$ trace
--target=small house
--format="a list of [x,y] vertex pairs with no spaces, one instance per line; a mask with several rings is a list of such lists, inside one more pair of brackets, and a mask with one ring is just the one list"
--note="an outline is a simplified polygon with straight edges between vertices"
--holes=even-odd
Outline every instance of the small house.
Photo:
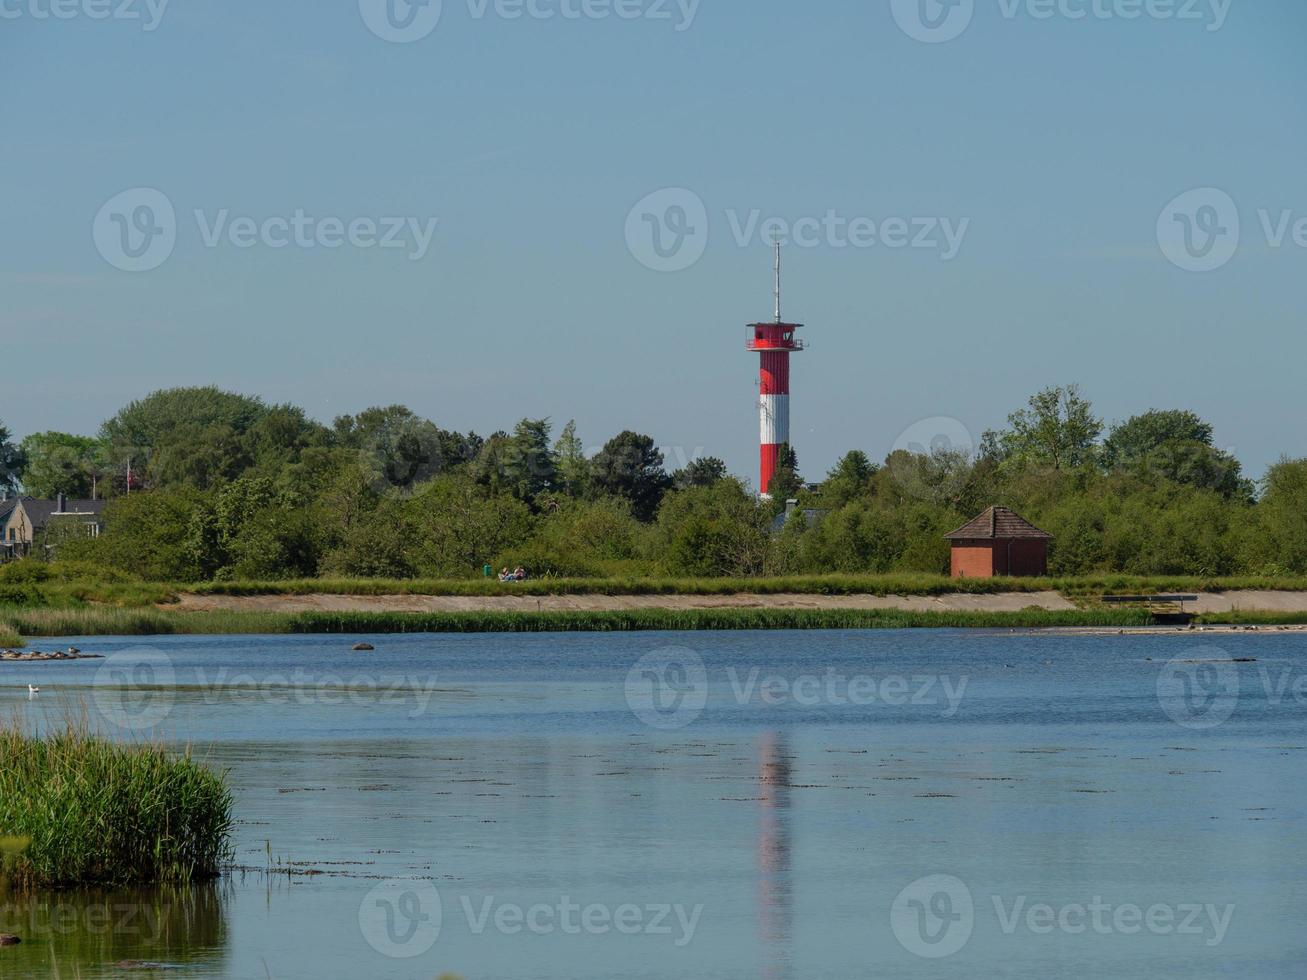
[[61,493],[55,500],[40,500],[29,497],[22,497],[4,503],[0,508],[0,558],[26,558],[38,548],[44,548],[52,530],[62,535],[82,535],[96,538],[103,529],[102,515],[105,504],[104,500],[70,500]]
[[1053,536],[1036,527],[1006,507],[995,506],[957,530],[945,536],[952,544],[952,577],[957,578],[990,578],[1002,576],[1039,577],[1048,574],[1048,548]]

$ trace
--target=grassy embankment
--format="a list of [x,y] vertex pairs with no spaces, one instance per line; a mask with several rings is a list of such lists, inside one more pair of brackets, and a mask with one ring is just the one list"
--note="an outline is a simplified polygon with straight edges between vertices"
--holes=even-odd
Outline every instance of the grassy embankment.
[[159,883],[183,884],[214,877],[229,859],[232,798],[223,775],[206,768],[186,754],[178,757],[153,744],[115,744],[94,737],[84,725],[71,722],[37,739],[14,723],[0,730],[0,834],[8,844],[0,872],[4,883],[18,888]]
[[[46,636],[276,633],[530,632],[741,629],[1002,628],[1032,628],[1053,626],[1122,627],[1145,625],[1149,619],[1141,610],[1107,607],[1096,601],[1102,594],[1146,594],[1254,590],[1307,591],[1307,579],[1252,577],[1233,578],[1100,576],[1080,578],[959,580],[926,574],[843,575],[741,579],[624,579],[538,580],[509,585],[493,580],[316,580],[179,584],[141,582],[111,571],[98,578],[92,568],[54,565],[45,567],[6,568],[0,578],[0,646],[18,646],[18,635]],[[803,610],[781,609],[645,610],[601,612],[464,612],[460,613],[180,611],[167,608],[184,594],[238,596],[353,595],[357,596],[412,595],[470,597],[572,595],[636,596],[815,595],[922,595],[1019,593],[1057,591],[1080,605],[1077,611],[1051,612],[1034,609],[1012,612],[915,612],[896,610]],[[1231,613],[1210,615],[1199,622],[1260,624],[1307,623],[1307,616],[1290,613]]]
[[1307,591],[1307,578],[1244,577],[1228,578],[1189,576],[1150,577],[1111,575],[1070,578],[1034,578],[954,579],[947,576],[915,573],[893,573],[880,575],[783,576],[741,579],[726,578],[544,579],[506,585],[496,579],[436,580],[344,580],[322,579],[261,582],[225,582],[167,585],[165,592],[204,595],[430,595],[434,596],[571,595],[643,596],[652,595],[714,596],[740,594],[863,595],[901,595],[986,594],[1055,591],[1070,597],[1095,597],[1107,594],[1149,594],[1252,590]]

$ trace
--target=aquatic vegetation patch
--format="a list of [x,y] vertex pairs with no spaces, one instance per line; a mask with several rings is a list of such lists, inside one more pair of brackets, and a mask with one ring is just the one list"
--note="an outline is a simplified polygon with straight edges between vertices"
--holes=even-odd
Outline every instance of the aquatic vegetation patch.
[[1034,608],[1016,612],[871,610],[745,609],[728,608],[683,610],[661,609],[591,612],[504,613],[496,612],[445,613],[333,612],[298,613],[291,616],[290,631],[300,633],[382,634],[387,633],[479,633],[684,631],[963,628],[1127,627],[1148,625],[1149,617],[1139,610],[1080,610],[1052,611]]
[[7,622],[0,621],[0,648],[11,649],[19,647],[23,644],[22,637],[14,626]]
[[2,873],[6,882],[18,888],[192,882],[216,877],[229,858],[233,800],[224,775],[199,763],[187,752],[177,755],[156,744],[114,743],[95,736],[83,725],[71,722],[36,737],[15,722],[0,730],[0,838],[23,841],[22,848],[11,847]]

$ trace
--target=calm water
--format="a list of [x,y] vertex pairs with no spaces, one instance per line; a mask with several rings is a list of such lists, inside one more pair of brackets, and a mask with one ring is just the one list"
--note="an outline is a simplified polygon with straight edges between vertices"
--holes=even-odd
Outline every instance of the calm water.
[[0,900],[0,932],[19,932],[25,944],[0,951],[0,977],[136,975],[255,977],[640,978],[1012,977],[1017,978],[1300,978],[1306,975],[1307,638],[1290,635],[1095,637],[926,632],[374,637],[375,653],[351,653],[354,638],[244,637],[72,641],[108,661],[0,666],[0,712],[19,711],[36,727],[78,711],[120,738],[155,729],[229,770],[237,801],[237,872],[211,887],[126,894],[78,893]]

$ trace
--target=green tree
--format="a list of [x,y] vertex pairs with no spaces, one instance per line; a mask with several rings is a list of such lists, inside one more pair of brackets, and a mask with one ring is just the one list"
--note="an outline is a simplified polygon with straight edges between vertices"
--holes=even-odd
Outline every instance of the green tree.
[[628,501],[636,518],[646,522],[652,520],[664,495],[672,483],[664,469],[664,458],[650,437],[627,431],[609,441],[591,463],[591,486],[594,493],[611,495]]
[[823,507],[832,510],[841,508],[851,501],[869,493],[871,488],[871,481],[877,470],[865,452],[853,450],[844,455],[829,472],[821,486],[821,502]]
[[104,470],[103,461],[105,453],[105,446],[97,439],[56,432],[45,432],[28,436],[22,441],[21,450],[26,460],[26,467],[23,473],[23,486],[26,493],[37,498],[51,499],[61,492],[75,499],[89,499],[100,495],[99,481]]
[[[410,507],[398,494],[383,493],[384,488],[378,486],[375,470],[355,455],[331,477],[313,508],[322,552],[320,573],[371,578],[406,578],[416,573],[413,558],[416,531],[409,521]],[[418,487],[419,495],[426,485]]]
[[365,578],[406,579],[419,574],[420,547],[416,539],[418,531],[410,500],[392,496],[377,497],[371,507],[336,535],[334,545],[324,552],[321,567],[323,574]]
[[413,562],[418,573],[425,576],[462,578],[477,574],[483,566],[508,548],[521,545],[528,540],[533,526],[531,512],[524,503],[506,495],[494,496],[470,480],[457,476],[447,476],[433,481],[409,502],[407,507],[413,526],[414,539]]
[[108,462],[115,474],[124,474],[131,465],[134,490],[189,485],[202,490],[240,477],[251,469],[259,469],[269,476],[288,463],[296,462],[305,447],[326,444],[331,437],[326,429],[307,418],[302,410],[290,405],[268,406],[262,400],[211,387],[163,389],[128,405],[103,424],[100,434],[107,447]]
[[[824,516],[816,526],[806,531],[800,544],[803,561],[794,571],[813,572],[878,573],[890,571],[908,546],[907,526],[898,510],[864,497],[856,499]],[[799,522],[788,522],[786,532],[797,526]]]
[[199,582],[210,579],[219,565],[211,541],[196,531],[207,523],[206,513],[208,502],[204,494],[191,488],[179,488],[165,493],[136,493],[111,500],[104,511],[105,532],[95,539],[68,542],[61,548],[60,557],[87,559],[153,581]]
[[557,461],[559,489],[569,496],[578,497],[584,494],[589,484],[590,476],[589,462],[585,454],[583,444],[577,434],[576,422],[572,420],[567,423],[554,446],[553,452]]
[[507,551],[496,559],[496,567],[524,565],[533,576],[552,575],[563,577],[601,577],[616,569],[629,570],[637,566],[647,549],[648,527],[635,520],[627,502],[610,497],[593,500],[568,499],[546,510],[537,521],[533,536],[523,544],[510,544]]
[[982,454],[1023,465],[1040,465],[1059,470],[1077,468],[1094,462],[1097,441],[1103,429],[1102,421],[1094,415],[1091,403],[1083,397],[1077,385],[1047,388],[1029,398],[1028,407],[1009,415],[1007,431],[986,434],[982,443]]
[[937,448],[926,454],[897,450],[887,458],[885,469],[890,475],[899,492],[911,499],[925,501],[939,506],[958,507],[966,495],[973,471],[970,455],[964,450]]
[[558,462],[551,447],[551,421],[547,419],[523,419],[516,426],[510,441],[506,462],[507,470],[506,477],[514,495],[520,500],[530,503],[542,495],[557,490],[559,482]]
[[437,426],[402,405],[370,408],[356,416],[342,416],[334,419],[333,430],[338,441],[344,446],[357,452],[362,465],[370,473],[378,491],[393,490],[402,493],[410,493],[423,483],[435,477],[444,469],[443,434]]
[[675,471],[672,476],[673,485],[678,489],[687,489],[691,487],[707,487],[728,478],[728,470],[724,461],[715,457],[702,457],[692,460],[682,469]]
[[1213,427],[1192,412],[1179,410],[1164,411],[1152,410],[1113,427],[1103,445],[1103,463],[1108,469],[1149,471],[1179,484],[1215,491],[1228,498],[1250,499],[1253,491],[1251,483],[1243,478],[1241,465],[1233,456],[1216,448],[1213,443]]
[[513,435],[501,432],[492,435],[485,443],[472,469],[475,481],[488,489],[492,496],[509,495],[529,504],[534,504],[538,497],[558,489],[559,476],[557,462],[550,444],[550,420],[524,420],[516,426]]
[[670,574],[688,576],[750,576],[765,572],[770,550],[769,514],[738,480],[727,478],[708,486],[694,487],[666,496],[658,513],[656,531],[664,563]]
[[1261,499],[1257,507],[1260,545],[1252,560],[1258,566],[1257,570],[1271,574],[1307,574],[1307,459],[1292,460],[1283,458],[1269,469],[1264,479]]
[[137,487],[188,485],[203,489],[222,479],[236,478],[252,461],[241,443],[241,436],[268,412],[261,400],[210,387],[160,390],[125,407],[102,425],[101,436],[109,446],[112,461],[124,469],[130,462]]
[[220,566],[214,576],[226,579],[271,579],[308,577],[316,574],[319,560],[317,538],[307,513],[279,490],[272,479],[265,477],[244,477],[232,483],[225,485],[216,492],[212,510],[215,549]]
[[768,489],[774,513],[784,512],[788,500],[797,498],[806,485],[800,473],[797,454],[789,443],[784,443],[779,449],[777,466]]
[[251,466],[262,475],[274,476],[286,465],[299,459],[302,454],[310,449],[331,446],[334,441],[332,433],[324,426],[310,419],[302,409],[288,404],[270,406],[242,435],[243,450],[251,461]]
[[21,449],[13,443],[9,429],[0,421],[0,492],[16,492],[21,485],[25,460]]

